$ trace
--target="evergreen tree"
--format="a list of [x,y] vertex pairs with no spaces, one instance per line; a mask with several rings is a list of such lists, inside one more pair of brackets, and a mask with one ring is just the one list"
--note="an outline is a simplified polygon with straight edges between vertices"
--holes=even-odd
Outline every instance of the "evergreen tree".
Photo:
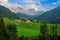
[[44,21],[44,23],[41,23],[41,27],[39,28],[41,28],[40,33],[41,31],[41,40],[48,40],[48,32],[47,28],[48,30],[47,25]]
[[14,23],[10,23],[9,25],[8,23],[8,34],[9,40],[17,40],[17,33],[16,35],[17,31],[16,29],[17,29],[15,24]]
[[4,18],[0,17],[0,40],[6,40],[7,36],[6,28],[5,28],[3,19]]
[[58,28],[57,24],[56,24],[52,26],[51,31],[51,40],[58,40],[57,31],[57,26]]

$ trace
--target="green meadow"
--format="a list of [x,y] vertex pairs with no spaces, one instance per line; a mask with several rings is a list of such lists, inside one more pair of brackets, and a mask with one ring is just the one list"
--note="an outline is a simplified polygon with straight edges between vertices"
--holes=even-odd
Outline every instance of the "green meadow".
[[[40,33],[40,29],[41,23],[36,23],[32,22],[26,23],[28,22],[23,23],[21,22],[17,22],[18,19],[12,20],[10,20],[6,18],[5,17],[4,22],[6,27],[8,23],[15,23],[17,27],[17,33],[18,37],[23,36],[29,36],[27,37],[33,36],[31,37],[38,36]],[[52,33],[50,32],[51,30],[51,28],[53,24],[47,24],[47,27],[48,29],[50,35]],[[60,28],[60,24],[56,24],[58,25],[58,29],[57,30],[59,36],[60,34],[59,35]]]

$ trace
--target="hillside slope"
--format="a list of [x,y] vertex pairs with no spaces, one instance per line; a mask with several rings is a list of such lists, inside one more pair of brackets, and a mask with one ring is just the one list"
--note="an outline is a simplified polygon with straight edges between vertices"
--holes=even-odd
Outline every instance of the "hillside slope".
[[10,18],[15,19],[19,18],[16,14],[12,12],[7,8],[3,6],[0,5],[0,16]]
[[39,20],[50,23],[52,23],[57,24],[55,23],[60,24],[60,6],[56,8],[46,12],[43,14],[37,17],[36,19]]

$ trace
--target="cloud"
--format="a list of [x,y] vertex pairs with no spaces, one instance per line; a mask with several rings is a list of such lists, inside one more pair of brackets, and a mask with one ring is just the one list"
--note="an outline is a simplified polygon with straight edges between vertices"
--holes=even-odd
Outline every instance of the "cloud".
[[57,2],[52,3],[53,5],[60,4],[60,0],[55,1]]
[[58,1],[56,2],[60,4],[60,0],[56,0]]
[[[35,9],[35,10],[46,10],[44,6],[42,6],[42,4],[41,1],[48,1],[48,0],[17,0],[18,1],[17,3],[14,3],[15,6],[18,6],[27,10],[29,10],[29,9]],[[14,7],[13,5],[12,6]],[[44,8],[43,7],[44,7]]]
[[32,2],[32,0],[25,0],[25,2]]
[[17,3],[17,5],[21,5],[22,8],[27,9],[27,10],[32,8],[36,10],[40,8],[41,6],[40,0],[15,0],[18,2],[14,3],[15,5]]
[[41,6],[41,2],[40,4],[39,0],[25,0],[26,3],[28,3],[24,6],[28,9],[33,8],[33,9],[38,10],[39,9],[38,6]]
[[[40,4],[39,0],[17,0],[17,5],[22,5],[19,7],[21,7],[28,10],[28,9],[32,9],[32,8],[36,10],[39,9],[38,6],[40,7],[41,6],[41,2]],[[14,4],[16,4],[15,2]]]
[[58,3],[55,2],[51,4],[55,5]]
[[39,0],[42,1],[49,1],[47,0]]
[[29,5],[26,5],[24,9],[28,9],[26,10],[30,9],[33,9],[38,10],[37,6],[33,4]]
[[[10,8],[14,7],[14,8],[20,7],[27,10],[29,10],[29,9],[35,9],[35,10],[46,10],[44,6],[42,6],[42,4],[41,1],[45,2],[44,1],[48,1],[48,0],[16,0],[15,2],[12,3],[8,2],[8,0],[4,0],[5,2],[8,2],[8,6]],[[56,3],[53,3],[53,4],[56,4]],[[44,8],[43,7],[44,7]]]
[[60,0],[56,0],[58,1],[52,3],[53,5],[57,5],[60,4]]
[[8,3],[8,0],[0,0],[0,2]]

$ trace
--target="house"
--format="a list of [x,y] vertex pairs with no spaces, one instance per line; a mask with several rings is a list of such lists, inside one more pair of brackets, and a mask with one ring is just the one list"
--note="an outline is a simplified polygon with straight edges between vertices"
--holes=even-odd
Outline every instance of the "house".
[[29,20],[25,21],[28,22],[32,22]]
[[18,19],[17,22],[21,22],[23,21]]

